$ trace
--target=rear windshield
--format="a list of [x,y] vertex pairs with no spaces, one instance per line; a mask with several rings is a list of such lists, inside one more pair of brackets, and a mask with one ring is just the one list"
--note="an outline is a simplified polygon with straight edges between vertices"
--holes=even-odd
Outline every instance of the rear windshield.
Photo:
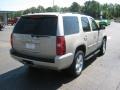
[[42,35],[46,35],[55,36],[57,31],[57,16],[27,16],[25,17],[26,16],[22,17],[21,18],[16,25],[13,31],[13,33],[26,34]]

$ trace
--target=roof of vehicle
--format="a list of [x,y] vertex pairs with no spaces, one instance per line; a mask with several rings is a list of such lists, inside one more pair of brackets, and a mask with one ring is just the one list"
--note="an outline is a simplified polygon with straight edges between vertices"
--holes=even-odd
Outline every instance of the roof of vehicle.
[[86,15],[74,13],[65,13],[55,12],[51,12],[49,13],[30,13],[22,16],[26,16],[39,15],[51,15],[60,16],[58,15],[65,16],[82,16],[91,17]]

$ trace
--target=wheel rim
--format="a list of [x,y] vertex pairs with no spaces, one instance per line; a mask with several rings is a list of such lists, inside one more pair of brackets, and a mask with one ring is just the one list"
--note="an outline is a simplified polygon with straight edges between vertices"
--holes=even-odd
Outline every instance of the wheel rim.
[[77,75],[78,74],[82,71],[83,65],[83,56],[84,55],[80,54],[76,57],[76,68],[75,66],[76,70]]
[[106,43],[104,39],[103,46],[103,53],[105,53],[106,49]]

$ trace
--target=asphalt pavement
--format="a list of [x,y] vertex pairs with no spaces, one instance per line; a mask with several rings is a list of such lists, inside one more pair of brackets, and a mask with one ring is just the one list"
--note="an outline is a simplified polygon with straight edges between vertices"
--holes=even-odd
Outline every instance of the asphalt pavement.
[[97,55],[93,57],[88,61],[85,62],[85,67],[82,73],[79,77],[75,78],[72,77],[68,74],[64,72],[57,72],[52,70],[38,69],[31,69],[26,66],[25,66],[17,61],[16,61],[10,57],[9,53],[10,45],[10,34],[13,28],[12,26],[6,26],[6,28],[2,31],[0,31],[0,90],[57,90],[55,89],[60,90],[120,90],[120,23],[118,23],[112,22],[111,25],[106,28],[106,32],[108,36],[107,46],[107,50],[105,55],[99,57]]

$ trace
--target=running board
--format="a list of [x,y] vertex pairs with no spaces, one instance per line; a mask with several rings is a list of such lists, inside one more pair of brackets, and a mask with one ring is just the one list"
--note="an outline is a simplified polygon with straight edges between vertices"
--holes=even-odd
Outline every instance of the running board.
[[85,60],[88,60],[100,52],[100,50],[98,50],[94,52],[89,55],[88,54],[85,58]]

